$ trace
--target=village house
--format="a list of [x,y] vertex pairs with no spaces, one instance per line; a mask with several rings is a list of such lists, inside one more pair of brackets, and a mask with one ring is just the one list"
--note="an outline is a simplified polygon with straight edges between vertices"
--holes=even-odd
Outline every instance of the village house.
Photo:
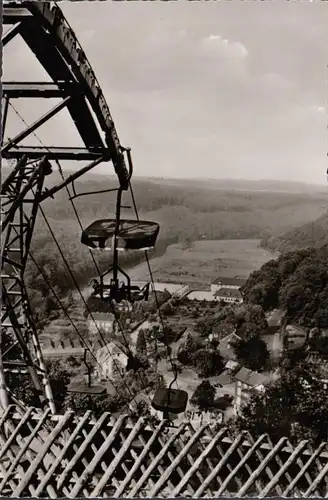
[[96,355],[97,365],[96,369],[99,378],[103,380],[107,378],[112,378],[118,375],[122,375],[125,373],[128,362],[128,357],[125,353],[124,347],[117,342],[110,342],[103,347],[97,350]]
[[234,332],[233,332],[221,339],[220,343],[219,341],[218,349],[221,355],[225,361],[236,360],[235,350],[234,352],[233,344],[242,339]]
[[222,287],[217,290],[214,294],[214,299],[217,301],[223,301],[227,303],[239,303],[239,304],[243,303],[243,298],[239,290],[240,289],[234,288]]
[[234,278],[218,277],[217,279],[213,281],[211,285],[211,289],[212,293],[218,292],[217,291],[221,288],[226,288],[238,290],[246,283],[246,279]]
[[235,385],[235,393],[234,408],[236,416],[242,407],[249,399],[252,395],[261,392],[265,392],[265,385],[270,381],[270,377],[266,375],[253,371],[244,367],[243,367],[234,375]]
[[236,328],[234,327],[236,326],[231,323],[225,322],[221,322],[213,327],[211,334],[209,334],[208,339],[210,342],[214,340],[218,341],[222,340],[228,336],[233,333],[235,333]]
[[114,331],[115,317],[112,313],[93,312],[91,316],[89,313],[88,320],[89,329],[91,333],[97,333],[99,329],[107,333],[111,333]]
[[304,346],[306,342],[308,336],[307,331],[298,325],[294,324],[288,324],[285,328],[284,334],[285,338],[285,343],[286,347],[290,350],[294,350]]

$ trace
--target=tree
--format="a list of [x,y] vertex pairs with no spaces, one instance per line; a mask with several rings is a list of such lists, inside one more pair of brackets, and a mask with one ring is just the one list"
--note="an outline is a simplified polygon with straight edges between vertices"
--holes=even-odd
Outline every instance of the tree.
[[[61,412],[63,408],[65,399],[67,392],[67,388],[70,381],[70,376],[67,370],[62,369],[59,362],[48,363],[48,376],[52,390],[57,412]],[[38,407],[40,404],[38,396],[35,392],[34,386],[32,384],[30,377],[23,375],[9,372],[6,378],[7,384],[9,389],[16,397],[27,405]]]
[[94,416],[98,418],[105,412],[113,412],[118,411],[122,404],[121,398],[116,395],[107,395],[109,394],[99,395],[85,394],[69,393],[65,399],[64,405],[65,409],[72,409],[78,414],[84,414],[87,410],[91,410]]
[[207,337],[212,333],[213,325],[213,320],[209,320],[207,317],[207,320],[202,319],[197,322],[196,324],[196,328],[199,333],[200,331],[201,336],[203,337]]
[[73,295],[72,290],[69,290],[65,301],[65,306],[66,308],[70,308],[72,307],[74,303],[74,299]]
[[220,374],[224,369],[224,362],[219,352],[213,349],[200,349],[193,355],[192,360],[197,372],[200,377],[208,378],[208,377]]
[[240,339],[233,343],[233,348],[238,362],[242,365],[252,370],[261,371],[265,368],[267,363],[270,358],[270,354],[266,344],[259,336],[255,336],[248,339]]
[[215,388],[211,385],[209,381],[203,380],[197,387],[190,401],[194,405],[199,407],[199,409],[204,410],[209,408],[213,406],[216,392]]
[[264,334],[268,326],[264,311],[261,306],[252,304],[245,304],[239,311],[236,315],[235,319],[236,329],[236,333],[243,338],[249,338],[257,335],[259,336]]
[[278,441],[281,437],[286,436],[296,443],[301,439],[310,439],[316,444],[327,440],[328,436],[327,426],[328,412],[328,395],[320,380],[320,375],[316,366],[306,361],[302,353],[290,356],[281,365],[281,378],[267,386],[264,393],[253,396],[249,402],[242,410],[236,422],[238,430],[244,429],[249,431],[255,437],[267,432],[274,441]]
[[167,301],[161,308],[161,312],[166,316],[170,316],[174,314],[174,308],[172,304],[172,301]]
[[184,365],[187,365],[192,363],[193,355],[201,346],[202,348],[202,344],[189,333],[188,333],[185,340],[184,344],[180,346],[178,351],[177,356],[178,361]]
[[147,346],[144,331],[141,329],[138,333],[136,344],[136,350],[137,354],[147,355]]

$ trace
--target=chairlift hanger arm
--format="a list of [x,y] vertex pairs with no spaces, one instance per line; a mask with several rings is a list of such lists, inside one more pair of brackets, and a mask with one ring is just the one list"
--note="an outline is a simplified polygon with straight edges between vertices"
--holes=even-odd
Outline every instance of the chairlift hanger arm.
[[68,177],[62,182],[55,186],[50,189],[45,189],[43,193],[39,197],[38,201],[41,202],[48,198],[53,198],[55,194],[66,186],[67,186],[86,173],[98,165],[103,161],[103,157],[100,157],[78,171]]
[[[66,186],[73,183],[73,182],[86,173],[91,170],[105,160],[103,156],[96,159],[89,164],[73,174],[69,176],[63,181],[50,189],[45,189],[43,193],[39,197],[38,201],[41,202],[48,198],[53,198],[54,194],[55,194]],[[126,151],[128,156],[129,176],[129,183],[132,176],[133,168],[131,156],[130,148],[122,148],[122,152]],[[120,190],[122,191],[126,189],[120,186],[119,188],[115,188],[115,190]],[[82,194],[88,194],[87,192]],[[78,194],[77,196],[83,196]],[[94,194],[93,192],[89,194]]]

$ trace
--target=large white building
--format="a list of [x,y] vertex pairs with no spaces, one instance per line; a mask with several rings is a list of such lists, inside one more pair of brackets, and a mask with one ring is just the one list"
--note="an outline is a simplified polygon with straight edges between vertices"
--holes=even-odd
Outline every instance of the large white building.
[[211,283],[211,291],[214,293],[218,291],[218,290],[222,288],[237,289],[237,290],[246,283],[246,279],[234,278],[219,277]]
[[243,303],[243,298],[239,290],[240,289],[233,288],[223,287],[219,289],[214,293],[214,299],[218,301],[223,301],[227,303]]

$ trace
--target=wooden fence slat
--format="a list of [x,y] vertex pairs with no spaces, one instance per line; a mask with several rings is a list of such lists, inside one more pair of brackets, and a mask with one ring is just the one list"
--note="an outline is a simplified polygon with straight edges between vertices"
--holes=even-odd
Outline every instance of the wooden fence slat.
[[227,486],[234,476],[243,466],[251,456],[257,448],[261,445],[262,442],[266,437],[265,433],[258,438],[258,439],[248,451],[243,458],[237,465],[230,473],[223,482],[219,490],[216,492],[216,496],[220,496],[225,490]]
[[282,494],[282,496],[287,497],[290,492],[292,491],[294,487],[299,481],[321,452],[324,447],[327,446],[327,443],[321,443],[314,453],[310,456],[308,460],[300,471],[290,484],[288,486]]
[[130,493],[124,496],[130,498],[135,497],[142,487],[144,483],[148,478],[154,469],[159,463],[165,455],[167,451],[180,434],[184,431],[188,423],[184,422],[178,428],[176,433],[172,434],[172,435],[168,440],[166,444],[162,449],[155,459],[151,463]]
[[197,470],[201,464],[212,450],[216,444],[227,431],[227,428],[223,428],[216,434],[213,440],[209,442],[207,446],[188,471],[170,495],[170,496],[175,497],[180,493],[182,489],[188,482],[192,476]]
[[312,493],[320,484],[322,480],[326,475],[328,472],[328,461],[326,464],[321,470],[318,475],[313,481],[312,483],[307,490],[304,495],[304,497],[309,497]]
[[69,498],[75,498],[79,493],[84,484],[93,473],[96,467],[102,458],[117,436],[117,434],[125,419],[126,419],[126,415],[121,415],[113,427],[107,438],[103,443],[95,455],[90,463],[85,469],[69,495]]
[[116,468],[117,467],[137,435],[140,429],[144,426],[145,422],[145,418],[141,416],[135,426],[130,433],[128,437],[121,447],[119,452],[106,471],[91,494],[91,496],[99,496],[102,492],[102,491],[106,484],[113,474]]
[[[16,483],[14,479],[20,480],[25,476],[25,471],[22,465],[18,463],[16,467],[16,471],[15,478],[9,478],[8,482],[13,492],[16,487]],[[6,428],[12,435],[14,433],[16,428],[20,423],[14,422],[8,419],[1,419],[0,427]],[[15,456],[10,447],[7,450],[7,454],[11,464],[15,460]],[[10,434],[6,441],[4,440],[2,434],[0,437],[0,443],[4,447],[10,438]],[[31,453],[27,450],[26,456],[30,462],[33,461],[33,457]],[[6,414],[8,418],[9,415],[15,407],[12,404],[9,408],[9,413]],[[19,435],[16,435],[16,442],[20,447],[22,443],[19,440]],[[20,409],[20,416],[22,419],[22,413]],[[6,416],[5,412],[4,417]]]
[[75,439],[79,434],[81,430],[88,421],[92,413],[91,411],[87,411],[77,425],[69,439],[63,448],[60,454],[54,463],[44,477],[35,492],[35,496],[38,497],[42,492],[55,472],[58,467],[61,463],[68,451],[71,447]]
[[144,447],[144,448],[139,457],[135,461],[133,466],[124,480],[113,496],[113,498],[118,498],[121,496],[133,477],[136,471],[137,471],[152,445],[155,441],[165,425],[165,421],[162,421]]
[[279,441],[268,454],[263,461],[246,482],[238,492],[236,496],[243,496],[247,491],[254,481],[260,474],[265,468],[270,461],[275,455],[282,447],[286,441],[288,439],[286,438],[281,438]]
[[72,471],[91,442],[101,428],[109,417],[109,413],[105,412],[97,421],[95,425],[93,426],[92,430],[88,436],[81,445],[75,455],[65,468],[58,480],[58,489],[61,489],[68,478],[69,471]]
[[304,440],[299,443],[299,444],[282,467],[274,477],[267,485],[258,496],[258,498],[262,498],[268,494],[271,490],[278,482],[280,478],[285,472],[291,464],[295,461],[297,457],[304,447],[308,444],[308,440]]
[[72,420],[74,416],[74,412],[66,412],[62,419],[60,420],[52,431],[39,452],[37,456],[26,472],[25,476],[15,490],[12,495],[14,497],[18,497],[22,494],[29,483],[35,472],[41,463],[43,459],[47,452],[54,442],[59,434]]
[[[158,462],[157,467],[157,468],[160,474],[164,474],[164,469],[162,465]],[[141,433],[138,437],[138,438],[144,447],[146,446],[146,443]],[[168,448],[167,452],[167,456],[172,462],[174,458],[172,454]],[[163,447],[165,444],[161,439],[161,434],[159,434],[158,439],[159,444]],[[151,460],[155,460],[155,458],[156,458],[154,454],[150,449],[149,455]],[[141,463],[140,468],[143,474],[146,470],[146,467]],[[148,482],[152,485],[156,484],[149,477]],[[173,484],[172,484],[169,479],[168,483],[173,489]],[[133,479],[132,479],[132,483],[134,483],[133,488],[136,483]],[[179,472],[179,469],[176,470]],[[154,433],[154,428],[153,431]]]
[[187,443],[185,446],[168,468],[166,469],[164,473],[151,491],[149,497],[155,497],[161,488],[166,482],[168,478],[176,467],[180,462],[184,458],[185,458],[189,450],[198,440],[203,432],[208,426],[208,424],[204,424],[206,425],[201,426],[198,430]]
[[9,437],[7,441],[0,451],[0,460],[4,455],[7,450],[16,437],[20,430],[25,424],[30,417],[31,413],[32,413],[33,409],[31,406],[24,415]]
[[221,469],[226,463],[228,461],[229,457],[235,450],[243,439],[246,432],[241,432],[236,439],[231,445],[227,451],[215,467],[203,482],[198,489],[194,494],[194,498],[199,498],[207,487],[208,487],[211,482],[218,474]]
[[7,471],[0,484],[0,493],[2,493],[3,489],[11,477],[18,465],[23,456],[26,452],[30,444],[33,440],[48,417],[50,412],[49,408],[42,416],[36,426],[34,430],[21,448],[18,454],[11,463],[9,470]]

